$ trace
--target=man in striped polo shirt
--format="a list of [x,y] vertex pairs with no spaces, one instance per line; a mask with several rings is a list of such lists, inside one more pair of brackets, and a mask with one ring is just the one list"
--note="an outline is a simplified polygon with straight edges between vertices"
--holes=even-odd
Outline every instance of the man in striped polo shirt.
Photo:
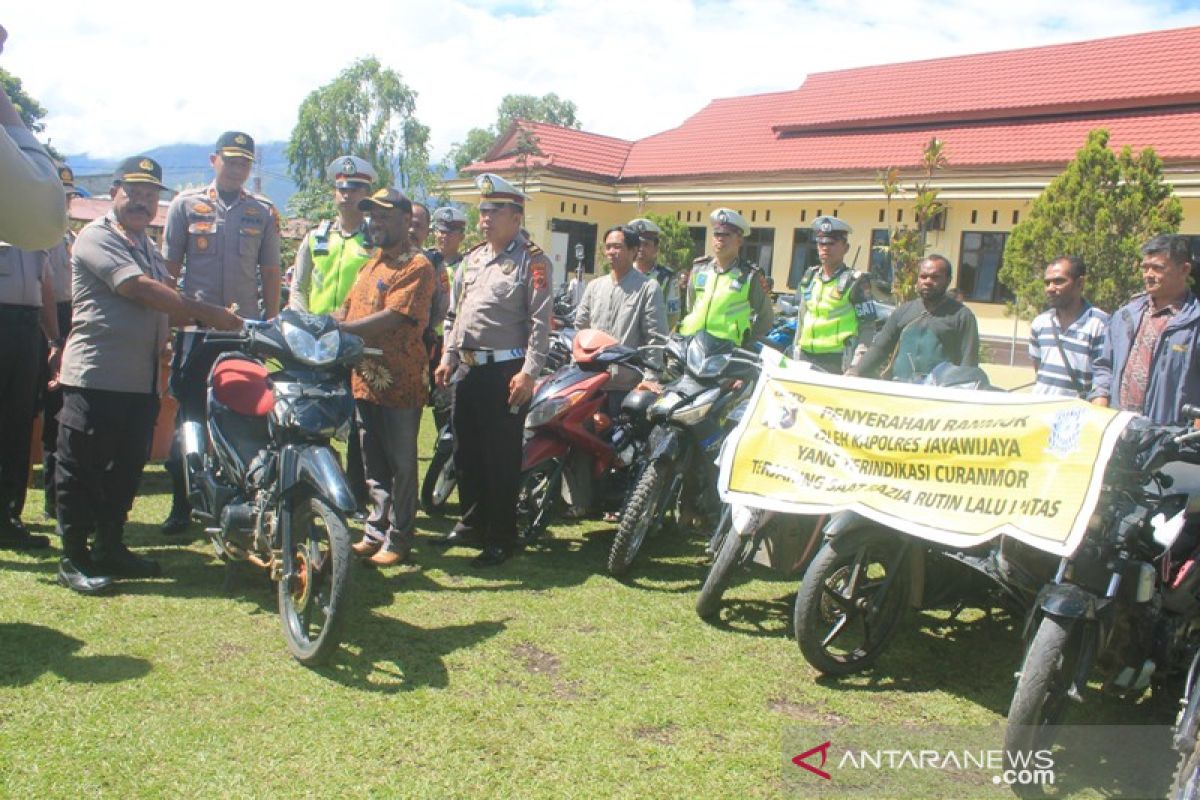
[[1045,292],[1049,309],[1035,318],[1032,323],[1029,350],[1037,375],[1033,393],[1038,394],[1086,398],[1092,387],[1094,361],[1101,355],[1109,317],[1084,299],[1083,292],[1086,269],[1081,257],[1058,257],[1047,266],[1044,277]]

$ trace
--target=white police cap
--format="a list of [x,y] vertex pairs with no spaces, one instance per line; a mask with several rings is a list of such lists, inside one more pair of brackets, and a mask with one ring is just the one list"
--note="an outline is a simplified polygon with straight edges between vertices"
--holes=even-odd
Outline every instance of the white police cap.
[[527,196],[503,178],[493,173],[484,173],[476,177],[475,182],[481,193],[480,209],[484,210],[497,207],[506,204],[511,204],[523,209]]
[[731,209],[725,208],[717,208],[710,215],[710,220],[715,231],[722,227],[729,228],[734,228],[744,236],[749,235],[751,231],[750,225],[747,222],[739,213]]
[[337,158],[330,162],[326,171],[327,179],[333,182],[336,188],[349,188],[355,186],[361,186],[370,187],[378,178],[377,172],[369,162],[356,156],[346,155]]
[[647,218],[638,218],[628,222],[628,227],[635,231],[644,238],[649,238],[657,242],[662,232],[661,228]]
[[433,225],[436,230],[445,231],[460,230],[465,229],[467,218],[465,214],[457,208],[446,206],[435,210],[432,215],[432,221]]
[[812,227],[817,239],[826,238],[837,238],[846,239],[852,232],[852,228],[848,224],[836,217],[826,215],[818,217],[814,221]]

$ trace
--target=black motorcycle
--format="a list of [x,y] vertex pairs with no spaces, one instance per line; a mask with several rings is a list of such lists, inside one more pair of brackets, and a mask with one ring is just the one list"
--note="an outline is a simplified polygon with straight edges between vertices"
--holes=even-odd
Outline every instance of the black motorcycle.
[[619,528],[608,558],[609,573],[619,576],[627,572],[647,536],[660,530],[669,511],[675,510],[677,523],[684,519],[701,520],[715,517],[721,505],[716,491],[716,458],[726,434],[734,427],[730,414],[752,390],[760,368],[759,356],[703,331],[685,339],[673,338],[662,350],[665,361],[662,371],[680,376],[663,387],[662,393],[646,411],[651,427],[645,465],[621,512]]
[[[1040,591],[1026,627],[1027,646],[1008,714],[1005,747],[1010,752],[1028,752],[1050,744],[1049,727],[1063,719],[1069,699],[1081,703],[1094,667],[1100,673],[1106,692],[1135,700],[1151,685],[1162,688],[1181,678],[1192,664],[1188,693],[1194,693],[1195,656],[1200,640],[1200,486],[1200,432],[1155,425],[1139,417],[1124,430],[1106,470],[1100,501],[1077,552],[1060,560],[1054,579]],[[1200,419],[1200,409],[1184,406],[1185,415]]]
[[228,561],[245,561],[267,570],[278,586],[278,605],[285,637],[293,656],[303,664],[320,663],[336,649],[347,611],[351,561],[350,538],[345,518],[357,507],[330,441],[337,435],[346,436],[354,409],[346,378],[348,367],[366,354],[361,338],[340,332],[332,318],[285,310],[271,322],[248,322],[241,333],[206,333],[197,346],[221,350],[208,376],[207,419],[186,416],[181,425],[188,492],[194,516],[203,522],[219,556]]

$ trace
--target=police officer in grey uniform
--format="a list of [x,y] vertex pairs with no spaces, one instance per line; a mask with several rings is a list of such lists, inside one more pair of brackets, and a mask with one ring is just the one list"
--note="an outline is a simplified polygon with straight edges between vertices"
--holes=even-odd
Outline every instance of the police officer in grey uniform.
[[[59,379],[64,391],[57,447],[56,481],[58,530],[63,540],[63,557],[59,563],[58,582],[82,594],[92,594],[108,588],[114,578],[145,578],[161,574],[158,563],[134,555],[124,543],[124,524],[137,492],[158,412],[160,353],[167,339],[168,319],[177,323],[196,321],[221,329],[239,329],[242,320],[222,307],[187,299],[171,288],[173,281],[146,231],[157,211],[162,169],[152,158],[140,156],[123,160],[114,174],[111,211],[82,230],[73,250],[73,326],[66,345]],[[89,535],[95,534],[96,544],[89,549]]]
[[674,330],[680,320],[682,308],[681,290],[674,270],[658,261],[659,243],[662,232],[659,226],[647,218],[637,218],[627,225],[639,235],[639,244],[634,266],[641,272],[656,281],[661,288],[665,309],[668,330]]
[[22,250],[0,241],[0,548],[21,549],[41,549],[50,545],[47,537],[30,533],[20,520],[24,505],[30,465],[30,446],[38,393],[39,379],[43,378],[44,342],[49,339],[53,373],[61,353],[62,343],[57,323],[55,299],[46,252]]
[[455,318],[445,335],[445,351],[434,377],[439,386],[456,383],[452,415],[460,504],[464,511],[461,521],[444,541],[449,545],[483,546],[482,552],[472,563],[478,567],[502,563],[517,550],[516,505],[520,482],[524,423],[535,380],[546,359],[552,307],[550,285],[551,263],[522,230],[525,195],[497,175],[484,174],[475,179],[481,193],[480,228],[484,241],[468,252],[454,280]]
[[[216,176],[209,186],[179,193],[168,209],[163,246],[168,271],[177,278],[180,291],[189,298],[231,309],[247,319],[270,319],[278,313],[281,294],[279,218],[269,199],[243,191],[255,156],[254,140],[244,132],[230,131],[219,136],[211,161]],[[206,379],[217,352],[194,349],[199,336],[193,331],[177,332],[171,375],[171,391],[182,407],[176,424],[183,418],[183,406],[204,405]],[[183,474],[177,433],[166,465],[173,482],[173,507],[163,526],[163,533],[181,533],[189,524],[190,510]]]

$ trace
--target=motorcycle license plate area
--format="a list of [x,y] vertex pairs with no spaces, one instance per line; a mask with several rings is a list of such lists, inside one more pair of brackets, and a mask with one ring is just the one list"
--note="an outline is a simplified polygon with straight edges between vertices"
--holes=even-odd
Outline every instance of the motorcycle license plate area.
[[749,406],[723,453],[719,481],[722,500],[792,514],[822,514],[851,509],[884,525],[947,547],[970,548],[1005,534],[1053,555],[1071,555],[1083,537],[1100,493],[1104,471],[1119,436],[1133,416],[1075,400],[872,381],[766,364]]

